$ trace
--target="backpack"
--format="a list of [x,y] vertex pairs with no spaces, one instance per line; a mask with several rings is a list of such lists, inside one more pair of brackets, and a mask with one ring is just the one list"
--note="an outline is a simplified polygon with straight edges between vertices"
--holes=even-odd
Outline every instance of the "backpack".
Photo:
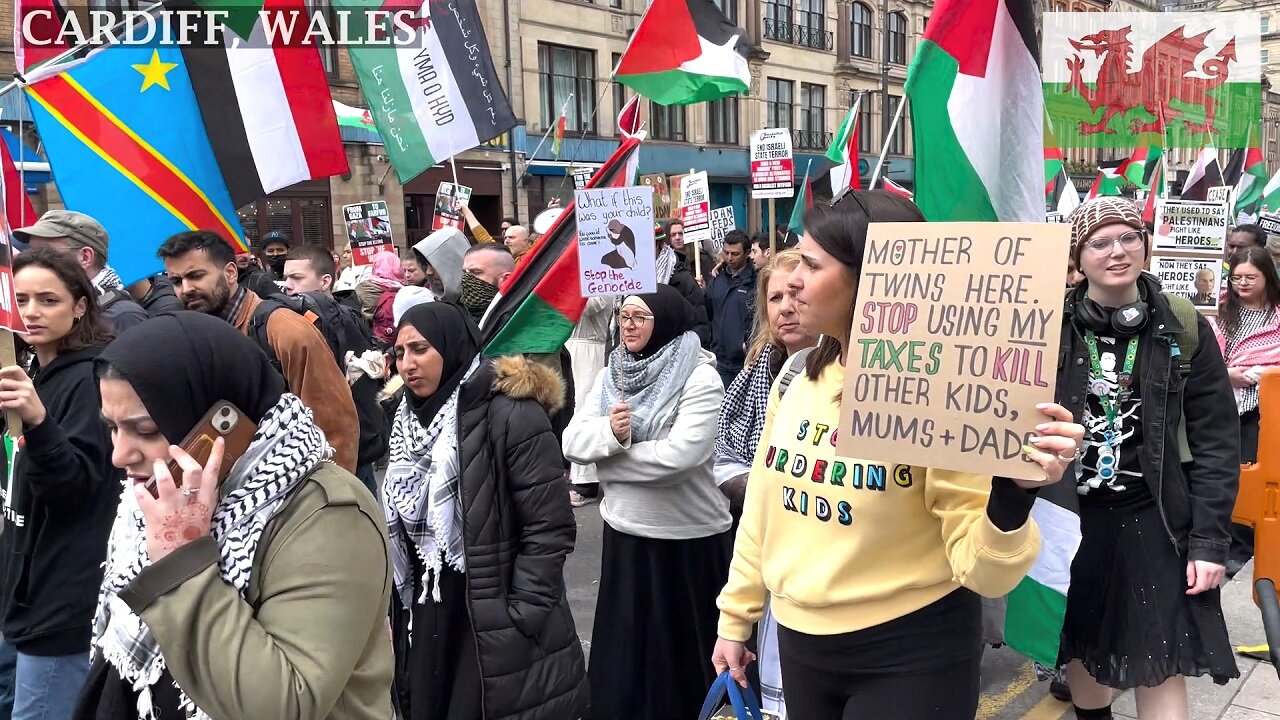
[[132,297],[123,289],[118,288],[107,291],[107,293],[99,298],[99,306],[100,310],[105,312],[108,308],[119,302],[126,300],[132,300]]
[[[1169,304],[1172,312],[1184,329],[1176,335],[1177,345],[1171,349],[1171,353],[1178,363],[1179,376],[1178,387],[1182,388],[1191,372],[1191,364],[1199,346],[1199,313],[1189,299],[1178,295],[1161,292]],[[1177,438],[1180,461],[1184,463],[1191,462],[1193,458],[1189,446],[1186,427],[1186,413],[1183,407],[1177,430]]]
[[788,359],[786,366],[779,382],[779,397],[783,396],[793,380],[804,370],[807,358],[814,348],[810,347],[798,351]]
[[278,371],[282,370],[279,360],[267,337],[267,320],[276,310],[287,309],[309,319],[325,339],[339,367],[345,374],[346,364],[345,357],[348,350],[360,355],[371,346],[367,327],[357,311],[339,303],[324,293],[316,291],[293,296],[275,294],[261,301],[249,320],[249,335],[266,352],[271,363]]

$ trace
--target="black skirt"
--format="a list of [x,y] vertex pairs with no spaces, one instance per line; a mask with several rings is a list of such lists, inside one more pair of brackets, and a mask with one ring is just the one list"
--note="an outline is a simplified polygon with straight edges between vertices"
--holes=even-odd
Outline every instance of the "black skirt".
[[[439,576],[441,601],[436,603],[429,596],[426,602],[413,604],[411,641],[408,647],[407,680],[408,711],[406,715],[409,720],[482,720],[482,687],[476,641],[467,607],[466,576],[445,566]],[[415,562],[415,577],[421,577]]]
[[733,537],[728,532],[693,540],[662,540],[638,537],[615,531],[606,522],[603,533],[602,566],[588,672],[593,706],[586,717],[601,720],[676,720],[695,717],[716,675],[710,661],[715,642],[718,613],[715,601],[727,578]]
[[1154,496],[1145,490],[1122,497],[1085,497],[1081,499],[1081,544],[1072,565],[1060,655],[1061,663],[1078,659],[1099,683],[1118,690],[1158,686],[1170,677],[1210,675],[1218,685],[1239,676],[1221,607],[1219,588],[1194,596],[1186,595],[1186,555],[1171,543]]

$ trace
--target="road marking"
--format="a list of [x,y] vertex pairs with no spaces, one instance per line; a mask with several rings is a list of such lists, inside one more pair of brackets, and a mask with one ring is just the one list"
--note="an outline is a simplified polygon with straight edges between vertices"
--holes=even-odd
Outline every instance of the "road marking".
[[1046,695],[1043,699],[1023,716],[1020,720],[1059,720],[1065,712],[1071,708],[1071,704],[1058,700],[1051,695]]
[[1030,688],[1037,681],[1032,663],[1027,662],[1023,666],[1014,680],[999,693],[992,695],[985,695],[980,699],[976,716],[976,720],[992,720],[996,717],[1019,696]]

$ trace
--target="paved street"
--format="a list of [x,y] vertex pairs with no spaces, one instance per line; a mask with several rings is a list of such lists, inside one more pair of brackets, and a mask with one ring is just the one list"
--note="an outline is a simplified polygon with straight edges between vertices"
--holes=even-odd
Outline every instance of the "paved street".
[[[1048,696],[1048,682],[1036,682],[1030,662],[1007,648],[989,650],[984,657],[982,669],[983,692],[976,720],[1074,720],[1069,706]],[[1241,678],[1220,688],[1204,677],[1191,681],[1191,720],[1280,720],[1280,681],[1273,666],[1240,656]],[[577,548],[569,560],[566,572],[570,598],[579,634],[588,653],[590,649],[592,618],[595,609],[602,533],[602,526],[597,503],[575,510],[579,525]],[[1264,642],[1260,620],[1248,588],[1250,567],[1224,589],[1224,608],[1234,645],[1257,645]],[[1130,720],[1137,717],[1132,695],[1128,692],[1113,705],[1116,717]]]

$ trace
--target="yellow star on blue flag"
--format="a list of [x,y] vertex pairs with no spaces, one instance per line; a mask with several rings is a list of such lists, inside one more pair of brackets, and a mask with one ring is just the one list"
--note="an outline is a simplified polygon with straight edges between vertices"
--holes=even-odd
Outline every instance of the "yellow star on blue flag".
[[144,92],[154,85],[158,85],[167,91],[170,87],[166,75],[179,65],[176,63],[162,62],[158,51],[154,50],[148,63],[142,64],[133,64],[131,67],[143,75],[143,84],[138,92]]

